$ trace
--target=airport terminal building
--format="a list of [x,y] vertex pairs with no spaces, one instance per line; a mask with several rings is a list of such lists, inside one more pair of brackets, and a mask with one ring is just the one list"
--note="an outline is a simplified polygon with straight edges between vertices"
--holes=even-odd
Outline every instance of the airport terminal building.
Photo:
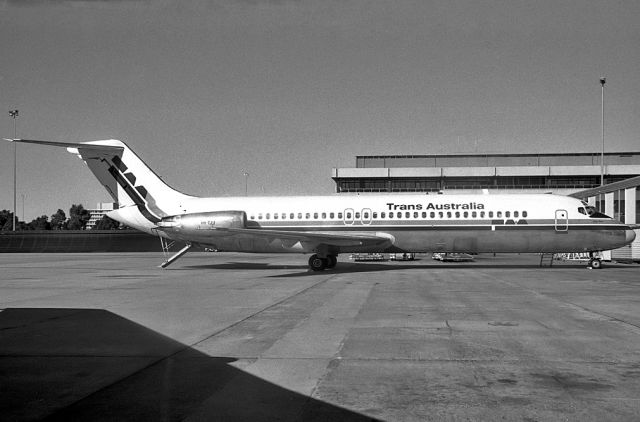
[[[332,168],[332,177],[336,184],[336,193],[354,193],[423,192],[427,194],[493,193],[552,193],[575,196],[588,202],[602,212],[628,224],[637,224],[640,220],[640,152],[612,152],[604,154],[604,165],[601,165],[601,153],[495,154],[445,154],[421,155],[357,156],[355,168]],[[640,234],[636,229],[638,235],[634,244],[613,252],[613,258],[640,260]],[[601,187],[601,173],[605,185]]]

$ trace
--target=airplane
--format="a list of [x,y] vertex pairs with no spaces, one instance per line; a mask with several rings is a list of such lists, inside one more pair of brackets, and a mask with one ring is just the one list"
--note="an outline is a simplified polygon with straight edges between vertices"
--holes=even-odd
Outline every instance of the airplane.
[[[224,251],[264,253],[298,253],[311,254],[308,263],[310,270],[317,271],[334,268],[340,253],[404,253],[427,252],[452,253],[553,253],[588,252],[590,257],[588,267],[601,269],[601,260],[594,256],[594,252],[619,248],[632,242],[636,235],[631,227],[603,214],[579,199],[553,194],[488,194],[460,195],[432,194],[393,194],[271,197],[196,197],[179,192],[166,184],[123,142],[118,140],[102,140],[71,143],[28,139],[7,139],[8,141],[62,147],[81,158],[120,207],[108,213],[109,217],[125,225],[159,237],[167,260],[160,265],[164,269],[195,246]],[[184,247],[172,256],[168,256],[169,247],[176,241],[185,243]]]

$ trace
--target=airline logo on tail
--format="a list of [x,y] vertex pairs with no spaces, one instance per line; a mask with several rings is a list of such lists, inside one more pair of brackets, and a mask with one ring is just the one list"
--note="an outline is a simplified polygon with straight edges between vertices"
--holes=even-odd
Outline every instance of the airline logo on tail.
[[136,176],[130,171],[126,165],[118,155],[114,155],[111,159],[113,165],[103,158],[99,159],[108,166],[108,171],[137,207],[141,214],[148,220],[153,223],[160,222],[162,218],[168,215],[158,207],[154,198],[143,185],[135,186],[136,180]]

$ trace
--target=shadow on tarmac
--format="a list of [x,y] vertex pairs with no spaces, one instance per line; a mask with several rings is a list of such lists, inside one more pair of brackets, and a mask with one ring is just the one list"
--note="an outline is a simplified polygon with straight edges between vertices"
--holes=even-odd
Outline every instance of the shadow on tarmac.
[[379,262],[361,263],[355,263],[347,261],[342,261],[334,268],[319,272],[311,271],[307,265],[271,265],[267,263],[231,262],[216,264],[192,265],[183,267],[180,269],[219,270],[290,270],[299,269],[304,271],[291,273],[270,277],[296,277],[326,274],[340,274],[408,270],[458,269],[537,269],[542,270],[576,268],[586,268],[586,264],[580,263],[563,264],[553,267],[542,267],[537,263],[517,263],[511,264],[503,262],[485,262],[481,263],[473,262],[445,263],[437,261],[428,261],[409,263],[383,263]]
[[178,421],[187,418],[211,421],[317,421],[333,420],[350,421],[370,421],[375,419],[290,391],[249,374],[229,365],[236,359],[224,357],[212,357],[108,311],[96,309],[35,309],[6,309],[0,313],[0,419],[13,421],[30,420],[64,421],[73,420],[107,421],[146,420]]

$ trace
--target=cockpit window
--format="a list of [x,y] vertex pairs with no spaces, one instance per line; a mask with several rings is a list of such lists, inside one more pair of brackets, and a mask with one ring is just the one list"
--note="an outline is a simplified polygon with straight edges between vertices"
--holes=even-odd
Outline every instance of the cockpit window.
[[598,211],[597,211],[595,207],[591,206],[587,206],[586,209],[587,215],[591,218],[612,218]]

